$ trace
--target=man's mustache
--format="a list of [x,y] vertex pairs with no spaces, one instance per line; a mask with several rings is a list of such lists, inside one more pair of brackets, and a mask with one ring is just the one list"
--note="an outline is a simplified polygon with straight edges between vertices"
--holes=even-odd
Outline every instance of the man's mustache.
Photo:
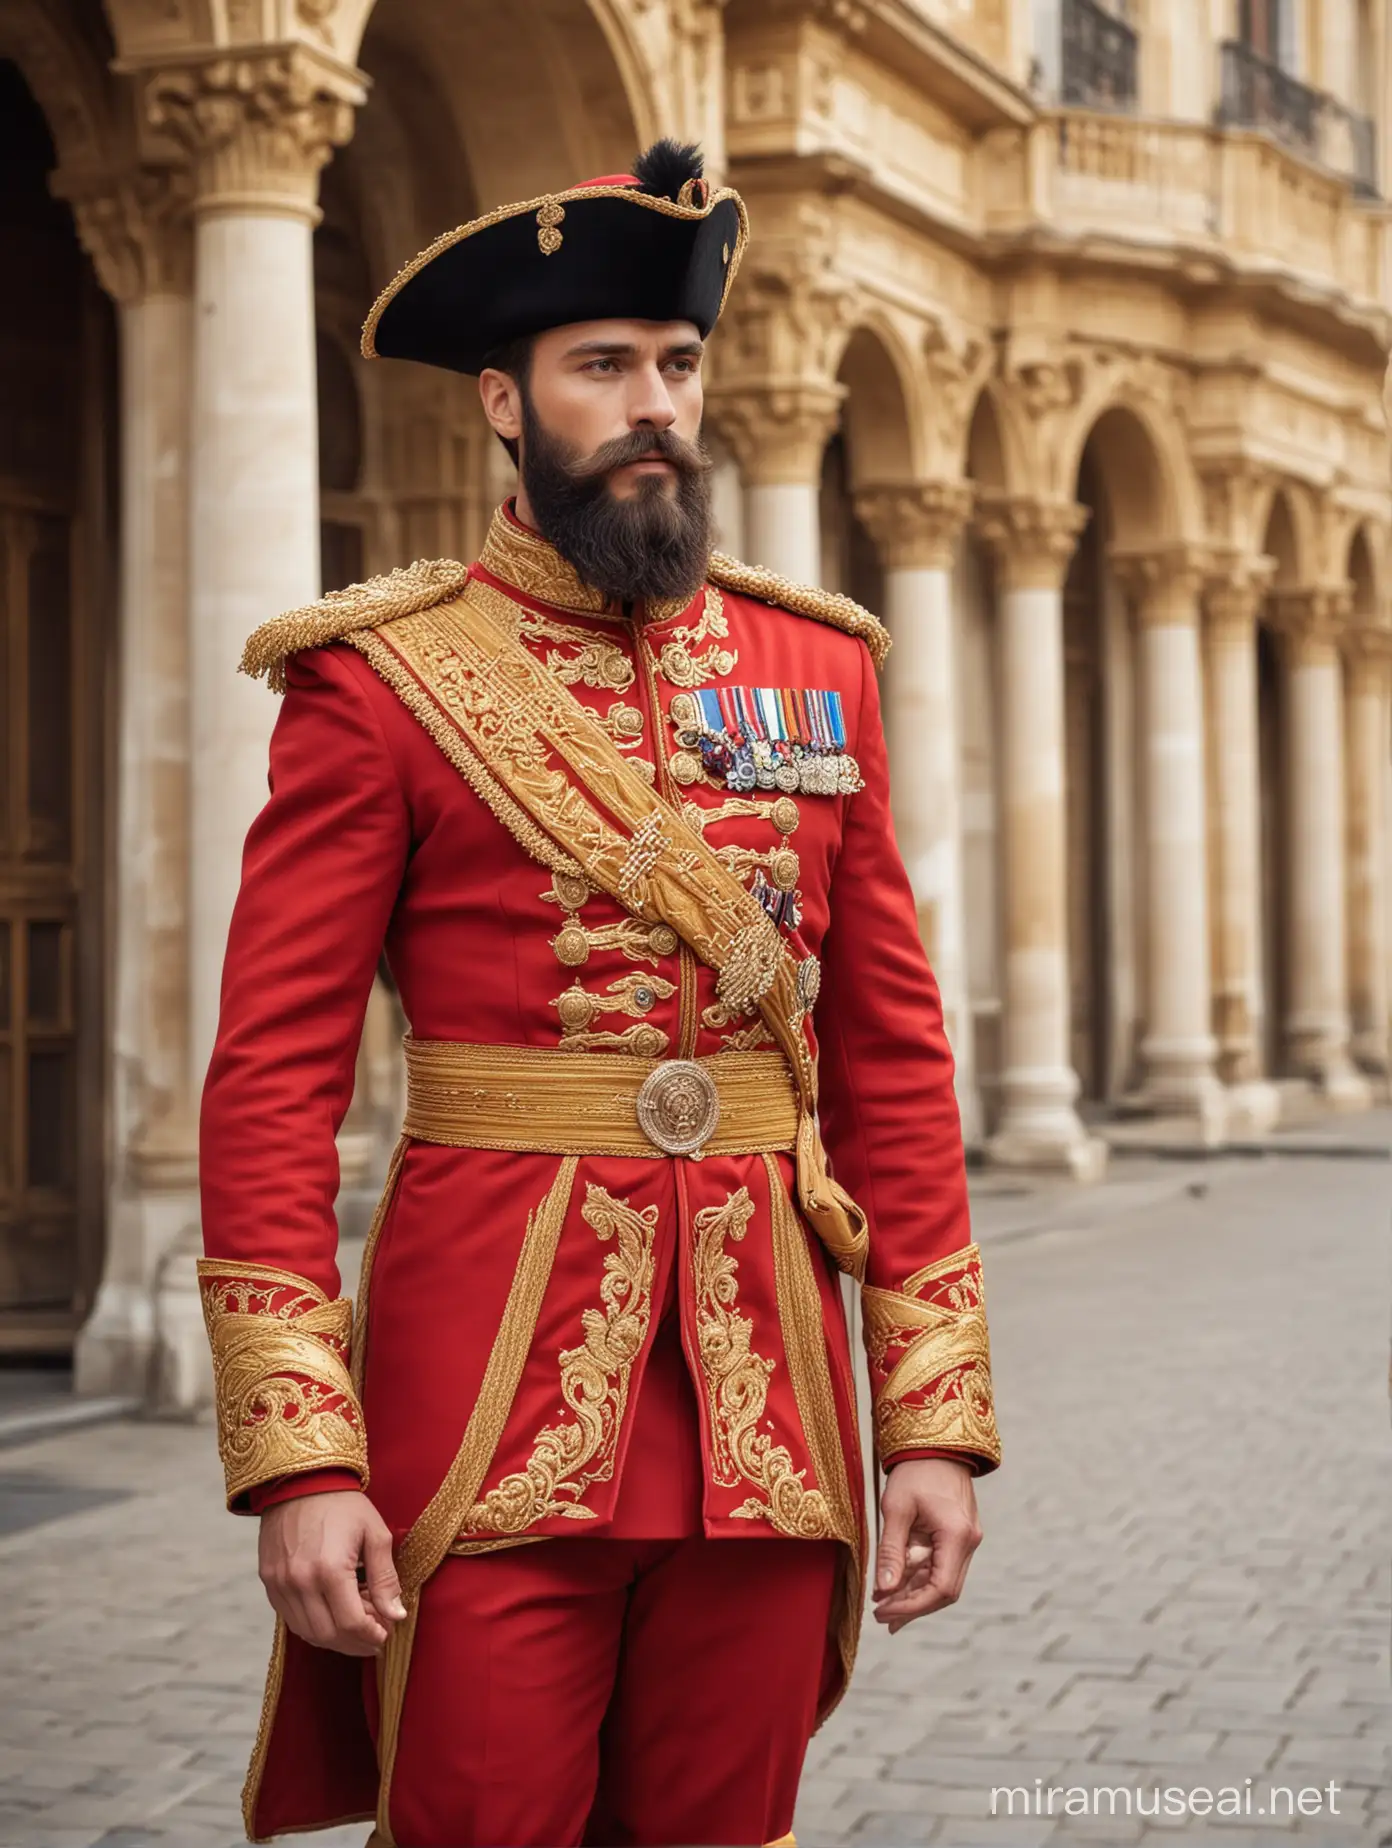
[[694,477],[708,473],[713,465],[712,459],[700,441],[689,441],[670,429],[660,430],[634,430],[603,444],[589,456],[579,461],[567,463],[567,472],[576,484],[587,483],[608,475],[616,469],[641,460],[659,457],[668,462],[682,475]]

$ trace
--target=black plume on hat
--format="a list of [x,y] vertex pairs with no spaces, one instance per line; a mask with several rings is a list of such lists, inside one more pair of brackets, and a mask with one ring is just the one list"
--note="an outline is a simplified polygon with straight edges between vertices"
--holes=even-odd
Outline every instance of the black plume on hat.
[[703,178],[704,159],[701,149],[696,144],[682,144],[666,136],[654,143],[633,162],[632,173],[639,183],[638,190],[651,195],[676,200],[685,183]]

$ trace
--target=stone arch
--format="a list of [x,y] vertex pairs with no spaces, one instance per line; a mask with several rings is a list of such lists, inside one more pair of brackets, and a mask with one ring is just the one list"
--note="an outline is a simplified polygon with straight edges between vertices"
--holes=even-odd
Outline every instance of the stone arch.
[[1097,411],[1065,454],[1064,491],[1068,493],[1084,473],[1092,474],[1105,498],[1106,538],[1118,551],[1136,551],[1200,534],[1202,527],[1197,486],[1180,441],[1158,412],[1120,393]]
[[510,11],[507,31],[498,31],[496,10],[485,0],[379,0],[366,18],[357,60],[375,80],[380,69],[413,131],[417,125],[417,90],[413,81],[407,94],[397,72],[430,73],[431,108],[445,106],[434,136],[448,122],[455,166],[467,170],[472,202],[482,209],[563,187],[594,174],[625,170],[658,114],[641,75],[638,55],[610,0],[522,1]]
[[[536,184],[517,178],[531,160],[553,158],[555,131],[572,138],[566,153],[576,152],[577,122],[544,124],[542,140],[553,146],[530,150],[514,128],[506,132],[493,160],[475,159],[474,172],[483,194],[491,204],[552,189],[592,174],[626,169],[634,152],[658,136],[666,126],[630,9],[619,0],[565,0],[559,5],[529,0],[509,11],[507,34],[496,31],[497,13],[485,0],[342,0],[329,25],[337,54],[372,71],[372,47],[385,24],[424,47],[442,43],[441,62],[429,60],[468,113],[481,108],[489,123],[506,120],[516,99],[552,88],[568,89],[582,114],[609,117],[608,127],[592,119],[585,127],[597,159],[563,166],[564,171]],[[469,36],[489,62],[484,70],[475,61],[458,62],[458,46]],[[628,142],[620,149],[609,130],[620,109]],[[476,120],[476,154],[493,130]]]
[[1353,621],[1361,627],[1385,627],[1379,553],[1368,523],[1364,520],[1355,526],[1349,538],[1346,558],[1345,575],[1351,587]]
[[1263,553],[1274,561],[1272,583],[1274,589],[1290,589],[1305,581],[1308,553],[1303,545],[1296,505],[1289,489],[1278,483],[1271,491],[1260,526],[1263,535],[1261,547]]
[[1320,553],[1316,514],[1312,500],[1296,482],[1278,479],[1269,484],[1264,504],[1258,507],[1253,529],[1263,535],[1261,550],[1276,560],[1273,587],[1287,589],[1312,583],[1321,575],[1318,568]]
[[0,59],[14,62],[48,123],[61,171],[94,175],[115,164],[120,148],[119,116],[107,67],[115,52],[101,15],[77,17],[72,9],[51,6],[47,0],[16,0],[0,9]]
[[1021,492],[1027,479],[1022,445],[1007,403],[993,381],[987,380],[978,394],[967,423],[963,472],[981,489],[989,493]]
[[912,374],[908,358],[891,330],[873,319],[856,327],[844,347],[836,378],[845,389],[841,425],[847,453],[848,477],[852,492],[874,485],[909,482],[919,474],[916,435],[922,430],[922,419],[915,414]]

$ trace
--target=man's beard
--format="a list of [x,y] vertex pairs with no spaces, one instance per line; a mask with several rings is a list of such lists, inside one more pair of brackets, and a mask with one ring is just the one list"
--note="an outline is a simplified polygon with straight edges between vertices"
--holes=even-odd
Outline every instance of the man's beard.
[[[690,599],[704,579],[713,542],[710,459],[700,442],[689,442],[670,430],[634,430],[607,443],[586,458],[545,429],[524,392],[521,476],[539,532],[571,565],[584,583],[615,602]],[[609,476],[618,466],[658,454],[676,470],[675,494],[664,476],[640,476],[631,499],[620,500],[610,491]]]

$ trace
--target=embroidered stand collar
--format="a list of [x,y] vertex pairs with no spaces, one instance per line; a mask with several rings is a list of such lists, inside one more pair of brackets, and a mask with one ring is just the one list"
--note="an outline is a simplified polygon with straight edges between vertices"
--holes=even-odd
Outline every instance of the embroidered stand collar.
[[[603,594],[584,583],[570,564],[547,540],[517,520],[510,500],[496,508],[478,561],[485,571],[520,594],[566,612],[587,614],[612,622],[625,621],[621,613],[609,605]],[[656,600],[644,605],[645,621],[650,624],[664,622],[686,611],[693,598]]]

